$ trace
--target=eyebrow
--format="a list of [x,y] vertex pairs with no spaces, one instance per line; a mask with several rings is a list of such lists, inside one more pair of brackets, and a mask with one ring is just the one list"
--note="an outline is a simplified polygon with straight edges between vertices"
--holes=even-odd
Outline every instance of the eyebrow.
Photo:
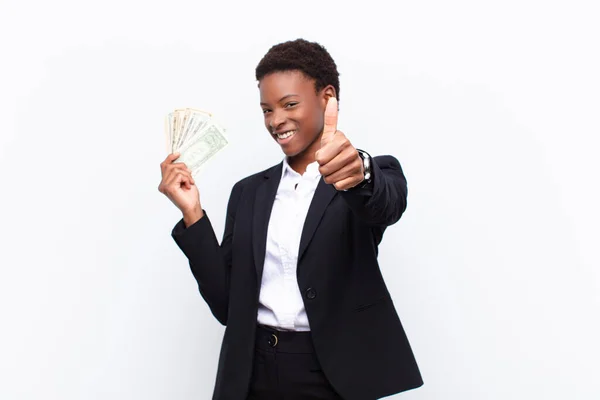
[[[277,102],[280,102],[290,97],[297,96],[299,95],[296,94],[289,94],[284,96]],[[260,105],[267,105],[267,103],[261,102]]]

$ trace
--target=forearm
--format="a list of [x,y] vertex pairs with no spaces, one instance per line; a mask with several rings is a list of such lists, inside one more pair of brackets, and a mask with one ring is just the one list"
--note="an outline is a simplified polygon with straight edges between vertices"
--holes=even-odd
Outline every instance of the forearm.
[[209,218],[199,204],[191,212],[185,212],[183,218],[173,229],[172,236],[188,259],[191,270],[198,284],[200,293],[209,306],[213,314],[222,325],[227,324],[232,253],[233,230],[237,205],[243,189],[242,183],[238,182],[232,190],[228,204],[223,239],[220,246],[217,240],[215,233]]

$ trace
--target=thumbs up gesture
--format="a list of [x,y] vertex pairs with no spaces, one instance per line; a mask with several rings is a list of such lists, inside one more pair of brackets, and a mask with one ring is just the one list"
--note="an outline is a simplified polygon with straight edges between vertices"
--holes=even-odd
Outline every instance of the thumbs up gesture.
[[343,132],[337,130],[338,110],[338,105],[336,97],[331,97],[328,101],[324,115],[324,127],[321,142],[321,147],[316,153],[316,160],[319,164],[319,170],[324,179],[327,184],[332,184],[339,191],[346,190],[356,186],[364,180],[364,170],[363,163],[356,149],[350,142]]

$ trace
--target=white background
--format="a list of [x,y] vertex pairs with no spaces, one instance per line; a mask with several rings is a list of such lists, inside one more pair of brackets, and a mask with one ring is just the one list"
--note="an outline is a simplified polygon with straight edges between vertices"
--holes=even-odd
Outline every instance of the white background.
[[164,159],[163,116],[176,107],[197,107],[212,110],[227,127],[231,145],[208,164],[199,182],[203,202],[221,237],[227,198],[235,181],[281,161],[282,154],[263,126],[253,68],[272,44],[301,37],[324,44],[337,62],[341,76],[340,127],[356,145],[374,154],[394,154],[401,162],[409,183],[408,208],[402,220],[387,231],[381,246],[380,264],[424,376],[424,387],[393,398],[421,400],[600,399],[600,289],[598,157],[600,128],[599,9],[595,1],[465,1],[339,2],[101,1],[1,1],[0,12],[0,399],[124,399],[208,399],[211,395],[223,328],[213,318],[198,292],[187,262],[169,235],[181,213],[156,189],[160,180],[159,163]]

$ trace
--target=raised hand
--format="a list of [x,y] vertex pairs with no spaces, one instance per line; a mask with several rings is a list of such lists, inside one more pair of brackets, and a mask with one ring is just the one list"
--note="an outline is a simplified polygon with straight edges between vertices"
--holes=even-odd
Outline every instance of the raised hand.
[[343,132],[337,130],[338,110],[338,105],[336,97],[331,97],[328,101],[324,115],[324,127],[321,142],[321,149],[316,152],[316,160],[320,165],[319,170],[326,183],[331,184],[339,191],[349,189],[361,183],[364,179],[364,169],[362,161],[356,149],[350,142]]
[[203,216],[202,208],[200,204],[199,191],[192,176],[191,172],[184,163],[173,163],[179,157],[179,153],[170,154],[160,165],[161,169],[162,179],[157,189],[169,198],[183,213],[186,226],[188,226]]

